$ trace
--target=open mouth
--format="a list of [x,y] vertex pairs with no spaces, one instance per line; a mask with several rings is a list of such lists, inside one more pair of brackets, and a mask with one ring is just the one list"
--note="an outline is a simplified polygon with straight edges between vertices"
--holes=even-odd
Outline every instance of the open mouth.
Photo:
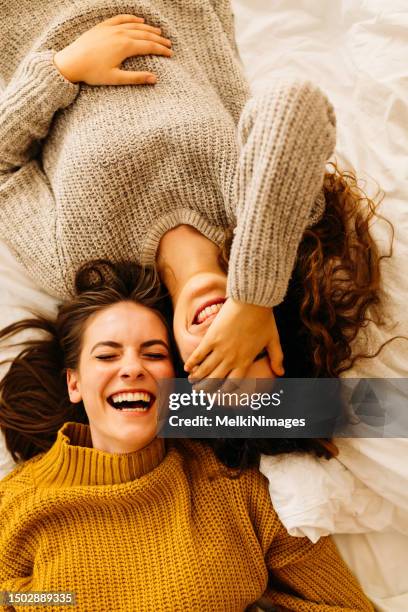
[[195,325],[199,325],[205,322],[211,317],[216,316],[221,309],[226,300],[225,296],[224,298],[217,298],[206,302],[199,307],[196,312],[193,319],[192,324]]
[[107,400],[110,406],[117,410],[127,412],[137,412],[141,413],[146,412],[151,408],[155,400],[155,396],[147,391],[136,391],[132,392],[117,392],[108,397]]

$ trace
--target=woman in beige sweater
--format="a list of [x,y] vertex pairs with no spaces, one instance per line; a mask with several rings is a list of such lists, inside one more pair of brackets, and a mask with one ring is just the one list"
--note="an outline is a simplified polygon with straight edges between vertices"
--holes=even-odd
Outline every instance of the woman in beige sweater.
[[[2,43],[0,71],[6,85],[0,104],[0,199],[2,235],[31,274],[45,289],[62,297],[72,292],[74,272],[80,264],[96,256],[133,259],[153,265],[162,235],[181,224],[192,226],[220,247],[227,227],[235,227],[228,278],[227,301],[215,327],[207,333],[203,368],[197,374],[241,377],[260,350],[267,349],[274,372],[282,374],[282,356],[271,307],[283,301],[304,229],[320,219],[325,205],[321,192],[326,161],[333,151],[335,136],[333,109],[323,94],[314,86],[305,82],[273,83],[267,93],[252,101],[236,54],[231,9],[227,0],[217,2],[189,0],[181,5],[168,0],[137,2],[132,11],[127,3],[105,0],[75,2],[61,1],[50,3],[12,3],[0,25]],[[197,354],[189,365],[197,364]]]
[[[184,287],[183,300],[174,295],[176,333],[180,338],[186,329],[202,342],[194,346],[185,368],[197,377],[243,377],[256,356],[265,349],[274,374],[282,375],[282,353],[272,308],[283,302],[279,324],[287,328],[298,307],[314,358],[315,374],[334,376],[351,364],[350,342],[366,319],[367,308],[378,302],[379,275],[378,256],[368,231],[369,213],[353,179],[332,171],[325,175],[326,162],[334,149],[335,133],[333,109],[323,94],[309,82],[275,82],[263,95],[251,100],[236,52],[230,1],[187,0],[182,6],[169,0],[136,3],[131,13],[128,3],[110,0],[71,2],[63,0],[50,3],[11,3],[0,24],[0,73],[7,86],[0,99],[0,227],[5,240],[38,282],[48,291],[64,296],[72,292],[74,272],[80,264],[95,257],[124,258],[150,264],[158,262],[162,278],[174,288],[171,278],[200,258],[203,237],[210,240],[214,249],[224,244],[226,230],[234,228],[226,283],[221,289],[210,285]],[[183,259],[177,257],[182,240]],[[196,241],[188,228],[196,229]]]
[[[23,610],[35,610],[34,604],[48,603],[56,610],[62,602],[75,602],[75,610],[122,611],[147,610],[240,611],[257,601],[262,608],[306,612],[372,611],[372,607],[339,557],[331,538],[322,538],[316,546],[304,538],[290,538],[275,514],[268,495],[267,482],[256,468],[248,468],[237,474],[225,467],[208,445],[193,441],[165,442],[157,436],[159,380],[174,376],[173,345],[164,317],[169,313],[152,274],[134,266],[100,266],[87,268],[77,278],[78,296],[60,306],[56,320],[32,319],[2,332],[3,337],[30,326],[49,332],[46,338],[34,341],[16,358],[2,384],[2,396],[7,398],[7,409],[14,413],[15,427],[38,417],[32,413],[42,411],[42,428],[32,432],[31,445],[25,446],[23,454],[33,457],[0,482],[0,588],[10,609],[18,602]],[[9,428],[5,432],[17,450],[21,440]]]

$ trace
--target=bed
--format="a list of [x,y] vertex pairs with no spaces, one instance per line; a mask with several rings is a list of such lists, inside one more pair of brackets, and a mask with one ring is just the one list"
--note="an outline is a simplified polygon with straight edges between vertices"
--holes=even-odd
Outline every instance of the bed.
[[[406,0],[295,0],[233,0],[239,51],[254,92],[263,89],[276,74],[306,77],[318,83],[334,103],[338,121],[338,142],[335,158],[343,168],[355,170],[370,195],[375,195],[380,187],[386,193],[379,210],[394,224],[393,258],[383,260],[384,296],[388,320],[387,328],[369,327],[358,341],[368,343],[373,350],[394,335],[408,335],[408,321],[405,304],[408,282],[404,264],[408,259],[408,210],[404,190],[408,177],[408,145],[405,131],[408,125],[407,11]],[[408,439],[367,439],[341,440],[341,452],[329,474],[325,464],[313,461],[302,473],[302,481],[313,494],[309,496],[309,515],[302,514],[305,505],[301,487],[284,495],[277,501],[282,517],[295,535],[308,535],[312,540],[333,530],[340,551],[379,610],[402,612],[408,609]],[[52,314],[57,302],[32,283],[5,245],[0,242],[0,326],[5,325],[26,315],[30,308]],[[408,359],[408,341],[396,340],[383,350],[377,358],[360,362],[347,377],[406,377]],[[279,463],[274,466],[277,484],[289,476],[300,482],[301,471],[296,463]],[[358,497],[357,491],[363,491],[368,516],[368,508],[378,508],[372,522],[354,520],[358,511],[353,504]],[[390,230],[386,223],[377,221],[372,228],[383,254],[389,250]],[[0,475],[7,473],[14,464],[0,443]],[[338,520],[344,510],[347,520]],[[382,524],[377,523],[380,515],[384,517]],[[320,481],[320,487],[309,485]]]
[[[385,195],[379,209],[394,225],[393,258],[383,260],[384,301],[389,324],[381,330],[371,325],[358,342],[367,342],[372,352],[393,335],[408,335],[408,319],[405,306],[408,289],[408,276],[405,271],[408,258],[408,206],[406,202],[408,171],[408,70],[406,62],[408,13],[404,0],[329,0],[233,0],[238,44],[242,60],[254,92],[262,89],[277,74],[311,79],[319,84],[334,104],[338,123],[338,139],[334,159],[345,169],[354,169],[367,193],[374,197],[381,187]],[[316,538],[333,532],[340,551],[379,611],[404,612],[408,609],[408,439],[341,439],[339,459],[329,462],[305,461],[297,458],[273,459],[270,489],[282,519],[291,533]],[[360,361],[346,377],[371,377],[404,378],[408,371],[408,340],[394,340],[376,359]],[[382,253],[386,254],[390,244],[390,231],[386,223],[379,221],[373,225],[373,231]]]

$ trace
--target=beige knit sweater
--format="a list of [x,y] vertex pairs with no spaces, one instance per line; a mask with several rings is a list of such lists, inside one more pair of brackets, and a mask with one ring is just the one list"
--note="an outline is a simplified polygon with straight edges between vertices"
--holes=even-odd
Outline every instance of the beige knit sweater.
[[[8,0],[0,21],[0,76],[6,85],[0,101],[0,233],[35,280],[48,291],[62,297],[72,292],[74,274],[80,263],[96,257],[125,258],[153,264],[159,240],[168,229],[186,222],[220,245],[225,227],[235,226],[228,281],[228,295],[245,302],[273,306],[283,299],[294,263],[297,248],[305,227],[319,219],[324,205],[319,197],[326,161],[334,149],[335,133],[333,110],[324,95],[308,82],[275,82],[262,96],[248,101],[249,92],[236,54],[232,16],[228,0],[135,0]],[[153,56],[129,59],[125,68],[154,71],[160,80],[156,86],[93,87],[68,83],[53,66],[52,55],[103,19],[122,13],[131,13],[145,17],[147,23],[162,27],[163,35],[172,39],[174,55],[171,59]]]

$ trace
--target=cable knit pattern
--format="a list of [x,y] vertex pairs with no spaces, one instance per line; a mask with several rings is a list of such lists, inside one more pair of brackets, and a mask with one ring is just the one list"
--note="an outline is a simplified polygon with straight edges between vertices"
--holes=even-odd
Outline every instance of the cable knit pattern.
[[[242,301],[272,307],[284,298],[301,234],[307,225],[316,221],[322,211],[321,188],[326,160],[333,151],[335,135],[333,111],[325,96],[310,84],[302,82],[275,82],[270,90],[251,101],[236,50],[231,9],[228,0],[137,0],[131,3],[118,0],[66,0],[17,2],[13,0],[4,12],[0,26],[0,75],[7,85],[0,102],[0,233],[40,286],[62,298],[72,294],[75,271],[83,262],[98,257],[134,259],[152,265],[161,236],[169,229],[183,223],[192,225],[217,244],[222,244],[225,227],[236,226],[227,294]],[[155,72],[160,80],[156,86],[93,87],[73,85],[64,80],[52,64],[52,55],[101,20],[121,12],[142,15],[148,23],[161,27],[164,35],[173,40],[174,58],[152,56],[131,58],[124,63],[125,68]]]
[[[0,483],[0,590],[73,591],[76,595],[76,610],[106,612],[160,611],[183,610],[206,612],[239,612],[264,595],[286,609],[313,612],[372,610],[329,538],[323,538],[314,546],[307,538],[294,538],[288,535],[271,506],[266,479],[256,470],[246,470],[240,478],[230,479],[209,448],[197,442],[180,440],[171,444],[167,454],[163,440],[157,439],[139,452],[123,455],[110,454],[91,448],[87,426],[67,423],[59,433],[55,444],[50,450],[19,467]],[[285,584],[294,590],[292,595],[285,593]],[[25,606],[18,609],[34,611],[39,608]]]

